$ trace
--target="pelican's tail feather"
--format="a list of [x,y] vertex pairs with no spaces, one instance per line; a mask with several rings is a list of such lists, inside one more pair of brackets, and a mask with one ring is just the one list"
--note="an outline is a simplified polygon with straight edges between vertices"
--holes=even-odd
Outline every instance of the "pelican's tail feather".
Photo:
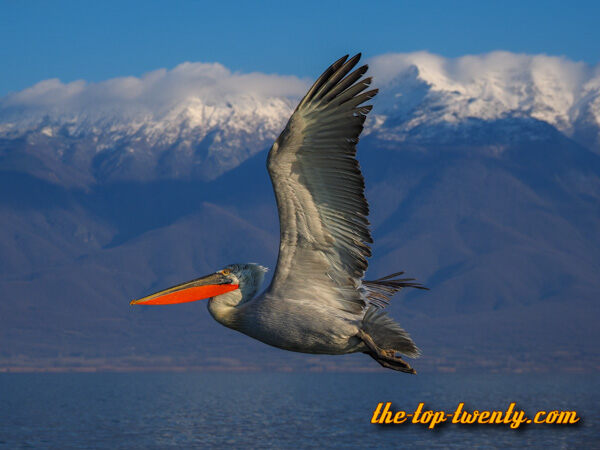
[[391,299],[395,293],[406,287],[427,290],[429,289],[419,283],[415,282],[415,278],[400,278],[405,272],[399,272],[371,281],[363,280],[362,284],[366,291],[366,296],[369,303],[374,306],[382,308],[388,305]]
[[406,331],[386,313],[381,309],[371,305],[367,310],[362,321],[362,328],[373,340],[376,345],[383,350],[399,352],[409,357],[416,358],[420,356],[420,351]]

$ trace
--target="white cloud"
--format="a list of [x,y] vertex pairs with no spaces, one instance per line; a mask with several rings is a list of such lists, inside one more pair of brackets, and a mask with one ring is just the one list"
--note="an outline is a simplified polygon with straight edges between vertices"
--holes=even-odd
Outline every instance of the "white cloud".
[[307,81],[291,76],[270,75],[261,73],[233,73],[219,63],[194,63],[186,62],[170,70],[160,69],[147,73],[140,77],[120,77],[97,83],[88,83],[82,80],[64,83],[56,79],[44,80],[27,89],[8,95],[0,100],[0,121],[7,116],[34,114],[50,114],[55,113],[73,115],[119,114],[121,112],[163,113],[184,101],[192,99],[202,99],[205,104],[221,104],[235,100],[243,96],[264,98],[273,97],[288,97],[295,98],[301,95],[307,86]]

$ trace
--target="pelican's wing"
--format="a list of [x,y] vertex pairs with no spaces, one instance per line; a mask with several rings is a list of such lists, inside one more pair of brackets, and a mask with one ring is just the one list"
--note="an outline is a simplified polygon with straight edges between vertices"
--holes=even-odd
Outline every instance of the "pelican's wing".
[[372,241],[367,217],[369,209],[364,194],[364,180],[356,157],[356,145],[368,112],[373,107],[362,104],[375,96],[377,90],[364,91],[371,83],[371,78],[362,78],[367,69],[366,65],[350,73],[360,58],[360,54],[346,61],[347,56],[337,61],[322,74],[299,104],[284,130],[271,148],[267,163],[277,201],[280,223],[280,246],[277,267],[269,291],[282,301],[319,301],[349,312],[360,312],[369,301],[361,284],[367,265],[367,259],[371,254],[369,245]]

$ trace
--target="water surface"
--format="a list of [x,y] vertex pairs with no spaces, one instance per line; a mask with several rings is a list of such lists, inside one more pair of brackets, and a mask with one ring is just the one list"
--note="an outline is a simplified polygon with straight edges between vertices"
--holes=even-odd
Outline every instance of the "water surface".
[[[440,448],[501,447],[592,448],[600,442],[598,423],[600,383],[595,375],[489,375],[429,374],[410,376],[393,372],[365,374],[322,373],[191,373],[4,374],[0,374],[0,448],[159,448],[248,446],[253,447],[371,448],[380,447]],[[529,425],[517,430],[497,425],[462,426],[445,424],[432,431],[421,425],[408,424],[385,426],[371,424],[370,420],[377,403],[391,401],[395,409],[413,410],[422,401],[431,409],[453,411],[459,402],[465,402],[467,408],[504,410],[512,400],[531,416],[538,410],[576,410],[583,419],[578,426]]]

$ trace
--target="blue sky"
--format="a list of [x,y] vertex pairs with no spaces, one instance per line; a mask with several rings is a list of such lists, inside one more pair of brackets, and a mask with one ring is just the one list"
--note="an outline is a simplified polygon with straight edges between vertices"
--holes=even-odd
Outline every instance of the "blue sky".
[[383,53],[425,50],[451,57],[495,50],[560,55],[594,64],[600,62],[600,28],[597,23],[600,12],[599,2],[519,1],[488,2],[484,1],[414,1],[378,2],[375,7],[364,1],[245,2],[121,1],[84,2],[80,1],[20,1],[0,0],[0,96],[24,88],[44,79],[58,78],[65,82],[81,79],[98,81],[117,76],[136,75],[162,67],[170,68],[184,61],[219,61],[234,70],[289,74],[312,77],[319,73],[325,64],[344,53],[362,51],[368,57]]

